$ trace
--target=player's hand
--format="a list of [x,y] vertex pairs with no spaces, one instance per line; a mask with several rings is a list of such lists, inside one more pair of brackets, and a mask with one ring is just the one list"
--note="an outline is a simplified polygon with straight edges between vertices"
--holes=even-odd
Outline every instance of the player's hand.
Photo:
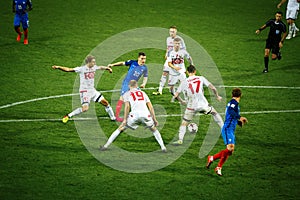
[[243,117],[240,117],[239,122],[238,120],[238,125],[242,127],[248,122],[247,118]]
[[174,65],[174,69],[178,71],[182,68],[175,66]]
[[108,64],[108,65],[106,66],[110,68],[114,66],[112,64]]
[[107,67],[107,69],[105,70],[108,70],[111,74],[113,71],[111,67]]
[[54,69],[58,69],[58,66],[54,65],[51,67]]
[[222,97],[218,95],[217,97],[216,97],[219,102],[223,101],[222,100]]
[[260,32],[260,30],[256,30],[256,32],[254,33],[259,34]]
[[154,126],[155,124],[156,128],[159,124],[157,120],[155,118],[154,122]]
[[280,10],[281,4],[280,2],[277,6],[278,10],[279,8]]
[[141,88],[145,88],[145,84],[141,84],[140,87]]

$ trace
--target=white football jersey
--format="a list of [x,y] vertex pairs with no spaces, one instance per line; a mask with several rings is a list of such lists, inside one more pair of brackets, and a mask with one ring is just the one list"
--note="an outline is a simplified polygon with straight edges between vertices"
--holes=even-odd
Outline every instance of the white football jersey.
[[186,46],[184,41],[183,38],[177,35],[175,35],[177,36],[173,38],[169,36],[168,38],[167,36],[166,42],[167,48],[167,52],[171,51],[173,49],[174,45],[173,41],[174,41],[175,38],[179,38],[181,39],[180,48],[181,49],[186,49]]
[[95,65],[94,66],[90,68],[85,65],[83,66],[74,68],[75,72],[78,73],[79,73],[80,79],[80,91],[90,89],[94,89],[94,81],[95,71],[99,69],[100,69],[100,67]]
[[177,92],[186,92],[188,99],[187,108],[192,109],[197,109],[208,105],[208,102],[205,96],[204,95],[204,91],[203,87],[206,86],[208,87],[211,84],[205,77],[201,76],[189,76],[185,81],[181,82],[177,90]]
[[169,53],[168,51],[167,62],[170,62],[175,66],[182,68],[178,71],[172,68],[170,69],[169,73],[172,75],[179,75],[181,73],[185,73],[186,69],[185,70],[184,58],[189,59],[190,57],[189,53],[184,49],[180,49],[179,51],[171,50]]
[[150,115],[150,113],[148,109],[147,104],[150,100],[146,93],[137,88],[135,88],[126,92],[123,96],[124,102],[129,102],[131,107],[131,113],[138,113],[141,115]]

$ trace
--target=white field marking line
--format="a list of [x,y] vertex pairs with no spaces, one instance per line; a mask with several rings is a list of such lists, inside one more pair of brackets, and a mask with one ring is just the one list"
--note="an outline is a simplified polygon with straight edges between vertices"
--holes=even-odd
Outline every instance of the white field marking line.
[[[9,120],[0,120],[0,123],[15,122],[54,122],[63,120],[61,119],[11,119]],[[239,113],[244,115],[258,114],[265,114],[284,113],[296,113],[300,112],[300,110],[277,110],[272,111],[262,111],[244,112]],[[70,121],[85,121],[92,120],[105,119],[109,119],[109,117],[98,117],[96,118],[78,118],[70,119]],[[155,116],[158,118],[167,117],[179,117],[183,115],[184,114],[172,114],[168,115],[159,115]],[[219,114],[223,115],[226,113],[221,113]],[[203,114],[196,114],[199,115],[205,115]]]
[[[79,95],[79,93],[75,93],[71,94],[67,94],[51,96],[39,98],[23,101],[13,103],[1,106],[0,105],[0,109],[6,108],[22,104],[38,101],[50,99],[56,98],[60,98],[62,97]],[[217,86],[215,87],[224,88],[237,88],[235,87],[244,88],[252,88],[269,89],[300,89],[300,87],[296,87],[278,86],[226,86],[222,85],[224,86]],[[118,92],[121,90],[117,89],[119,90],[115,90],[99,91],[102,93]],[[152,87],[148,88],[144,88],[143,90],[153,90],[158,88],[156,87]]]

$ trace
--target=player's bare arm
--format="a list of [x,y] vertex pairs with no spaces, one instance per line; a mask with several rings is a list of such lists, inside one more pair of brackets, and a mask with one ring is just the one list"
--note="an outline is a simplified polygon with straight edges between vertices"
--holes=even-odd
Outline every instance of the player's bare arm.
[[220,97],[217,90],[214,85],[210,84],[208,87],[212,90],[217,100],[219,101],[223,100],[222,99],[221,95]]
[[107,70],[111,73],[114,71],[110,68],[112,67],[104,66],[97,66],[100,67],[101,70]]
[[125,102],[124,115],[124,119],[122,123],[124,125],[126,125],[128,116],[130,111],[130,103],[129,102]]
[[140,88],[145,88],[145,87],[147,83],[148,77],[144,77],[143,80],[142,85],[141,83]]
[[58,69],[62,71],[69,72],[74,72],[76,71],[72,68],[71,68],[60,66],[53,65],[52,68],[54,69]]
[[282,7],[281,6],[287,1],[285,0],[281,0],[281,1],[277,6],[278,9]]
[[112,63],[114,64],[109,64],[108,67],[111,67],[109,68],[116,66],[121,66],[125,65],[125,62],[123,61],[119,61],[121,62]]
[[175,66],[170,62],[168,62],[169,67],[170,67],[178,71],[182,68]]
[[158,122],[155,116],[155,112],[151,102],[147,102],[147,105],[152,118],[154,122],[155,126],[158,126]]

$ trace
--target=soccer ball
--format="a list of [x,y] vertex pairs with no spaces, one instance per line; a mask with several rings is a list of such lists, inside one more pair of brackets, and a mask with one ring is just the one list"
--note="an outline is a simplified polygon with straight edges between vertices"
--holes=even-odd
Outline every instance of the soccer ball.
[[189,123],[187,127],[189,132],[192,133],[196,133],[198,130],[198,125],[195,123],[190,123],[190,125]]

